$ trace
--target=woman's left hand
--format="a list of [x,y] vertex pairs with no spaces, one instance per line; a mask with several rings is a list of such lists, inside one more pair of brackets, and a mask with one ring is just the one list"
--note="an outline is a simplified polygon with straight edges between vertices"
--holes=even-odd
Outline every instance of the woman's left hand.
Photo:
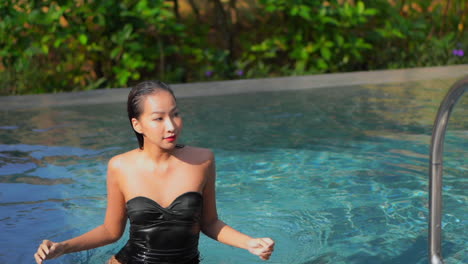
[[255,239],[250,239],[247,243],[247,250],[251,253],[258,256],[263,260],[268,260],[273,252],[275,243],[271,238],[253,238]]

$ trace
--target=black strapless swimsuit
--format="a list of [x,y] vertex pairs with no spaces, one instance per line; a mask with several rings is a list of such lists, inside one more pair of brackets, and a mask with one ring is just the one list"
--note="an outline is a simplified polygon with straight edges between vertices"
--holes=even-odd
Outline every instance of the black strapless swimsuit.
[[202,212],[203,198],[201,194],[197,192],[186,192],[175,199],[169,206],[165,208],[161,206],[155,201],[149,198],[141,196],[130,199],[126,204],[128,217],[130,221],[130,235],[127,244],[114,256],[118,261],[124,264],[192,264],[199,263],[199,256],[198,245],[200,229],[200,221]]

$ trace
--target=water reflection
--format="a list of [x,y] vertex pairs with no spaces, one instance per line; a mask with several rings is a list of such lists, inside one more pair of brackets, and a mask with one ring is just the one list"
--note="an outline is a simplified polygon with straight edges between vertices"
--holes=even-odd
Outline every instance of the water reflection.
[[[215,149],[219,176],[217,186],[220,215],[228,222],[239,226],[242,231],[255,234],[262,230],[278,239],[278,249],[271,263],[407,263],[425,262],[420,240],[427,228],[427,176],[428,148],[433,120],[440,102],[453,80],[365,86],[290,92],[281,92],[178,99],[185,123],[182,139],[183,143]],[[6,253],[0,259],[20,263],[29,263],[21,256],[33,256],[31,250],[46,235],[58,240],[80,234],[101,223],[104,216],[106,163],[111,156],[136,147],[136,142],[125,113],[125,104],[112,104],[59,107],[45,109],[1,111],[0,140],[0,229],[12,243],[0,242]],[[467,200],[462,179],[466,176],[467,112],[468,100],[465,95],[452,114],[446,141],[446,169],[444,206],[449,209],[444,217],[444,235],[454,243],[446,256],[455,263],[464,261],[463,225],[457,224],[462,221]],[[258,263],[247,255],[202,238],[201,249],[207,263]],[[106,248],[68,256],[63,263],[101,263],[122,244],[117,244]],[[226,259],[227,255],[236,257],[233,261]]]

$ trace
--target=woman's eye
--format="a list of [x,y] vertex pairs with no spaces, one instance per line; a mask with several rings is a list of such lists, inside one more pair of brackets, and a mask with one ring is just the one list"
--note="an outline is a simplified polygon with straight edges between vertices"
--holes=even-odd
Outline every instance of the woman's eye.
[[179,112],[175,112],[174,115],[176,117],[180,116],[180,113]]
[[161,121],[164,119],[160,117],[161,118],[154,118],[153,121]]

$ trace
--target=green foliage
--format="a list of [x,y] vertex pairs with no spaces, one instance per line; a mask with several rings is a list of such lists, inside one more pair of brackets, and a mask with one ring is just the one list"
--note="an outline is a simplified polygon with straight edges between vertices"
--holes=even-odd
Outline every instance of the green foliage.
[[[178,82],[309,74],[331,72],[443,65],[468,63],[468,54],[461,55],[460,50],[468,53],[468,37],[464,32],[468,24],[468,6],[464,0],[442,1],[412,0],[330,0],[326,1],[306,0],[262,0],[252,1],[257,5],[249,9],[235,8],[243,1],[214,1],[225,5],[224,15],[213,3],[193,8],[191,14],[174,12],[173,0],[109,0],[105,1],[83,0],[10,0],[0,2],[0,94],[16,94],[82,90],[109,87],[126,87],[142,79],[161,79],[171,83]],[[234,22],[233,13],[239,18]]]
[[[0,42],[2,46],[0,53],[1,62],[7,68],[2,73],[2,85],[8,89],[6,93],[14,94],[28,92],[54,92],[56,88],[63,90],[92,89],[106,86],[111,87],[127,86],[130,81],[140,79],[142,73],[157,71],[162,78],[165,74],[165,61],[184,50],[184,45],[175,42],[185,37],[185,27],[176,21],[169,4],[163,1],[142,0],[138,1],[76,1],[72,0],[56,2],[51,0],[37,1],[17,1],[5,1],[0,7],[0,13],[3,19],[0,23]],[[40,74],[35,74],[35,70],[40,70]]]
[[362,63],[364,58],[362,54],[366,51],[372,49],[372,45],[365,39],[365,28],[369,19],[378,14],[377,9],[366,8],[364,2],[358,1],[354,6],[347,3],[341,4],[336,1],[326,1],[300,0],[291,2],[287,0],[262,0],[261,2],[265,7],[263,15],[269,16],[271,20],[280,20],[281,27],[259,43],[252,46],[244,56],[244,60],[250,65],[262,65],[274,63],[279,56],[286,59],[289,63],[288,67],[282,67],[278,74],[302,74],[345,70],[356,64]]
[[[462,22],[455,12],[450,16],[444,15],[443,9],[448,7],[441,5],[445,2],[434,4],[429,1],[421,0],[416,0],[409,2],[407,6],[401,10],[393,7],[385,0],[378,0],[373,2],[374,7],[379,7],[382,11],[381,15],[387,19],[377,19],[373,21],[376,34],[371,41],[374,45],[376,53],[368,58],[368,69],[397,68],[432,66],[436,66],[467,62],[468,59],[455,56],[451,52],[459,46],[466,48],[468,47],[467,43],[462,44],[466,39],[462,31],[458,30],[458,25]],[[453,10],[461,10],[463,2],[452,5]],[[417,10],[411,9],[410,6],[419,8]]]

